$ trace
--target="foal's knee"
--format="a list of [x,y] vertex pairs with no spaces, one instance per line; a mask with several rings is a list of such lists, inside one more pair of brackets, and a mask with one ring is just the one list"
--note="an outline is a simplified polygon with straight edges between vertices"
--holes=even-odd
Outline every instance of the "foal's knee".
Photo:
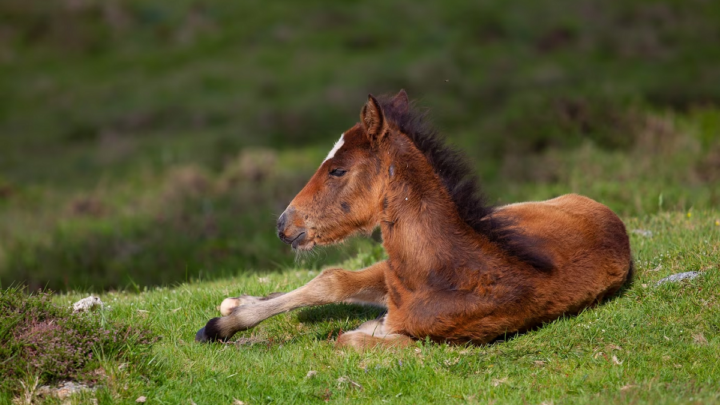
[[339,336],[336,342],[336,348],[351,348],[360,352],[378,347],[389,348],[404,348],[413,344],[413,339],[406,335],[396,334],[389,335],[382,337],[378,337],[359,331],[350,331]]
[[337,339],[335,346],[337,348],[352,348],[358,351],[363,351],[369,348],[374,347],[378,344],[379,338],[375,338],[362,332],[356,331],[352,331],[341,334]]
[[324,270],[312,281],[314,293],[332,302],[340,301],[346,297],[344,297],[346,290],[345,286],[346,274],[349,271],[339,268],[333,268]]
[[335,281],[342,277],[343,272],[344,273],[348,271],[341,268],[331,268],[322,270],[320,274],[314,279],[319,280]]

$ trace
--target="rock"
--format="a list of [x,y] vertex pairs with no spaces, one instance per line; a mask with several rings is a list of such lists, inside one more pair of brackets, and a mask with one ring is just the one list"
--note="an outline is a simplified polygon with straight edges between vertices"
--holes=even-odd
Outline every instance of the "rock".
[[90,391],[90,392],[96,390],[85,384],[79,383],[75,383],[71,381],[61,382],[57,387],[43,386],[39,387],[36,393],[38,396],[47,397],[55,397],[61,400],[66,399],[71,396],[81,392]]
[[75,313],[79,312],[83,312],[94,309],[98,307],[103,307],[103,303],[98,297],[90,296],[80,300],[73,304],[73,312]]
[[691,271],[692,272],[687,272],[675,274],[664,278],[658,281],[655,285],[660,285],[669,282],[676,282],[684,280],[690,280],[696,278],[701,274],[699,272]]
[[633,229],[632,232],[633,233],[646,237],[652,237],[653,235],[652,231],[648,230],[640,229]]
[[361,390],[364,388],[358,383],[345,376],[342,376],[337,379],[338,384],[338,388],[346,384],[353,387],[358,388]]

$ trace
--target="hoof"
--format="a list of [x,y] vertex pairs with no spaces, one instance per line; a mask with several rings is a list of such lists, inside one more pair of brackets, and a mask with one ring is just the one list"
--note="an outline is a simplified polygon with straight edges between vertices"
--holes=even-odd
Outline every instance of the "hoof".
[[203,327],[196,333],[195,340],[197,342],[206,343],[204,342],[209,342],[210,340],[205,334],[205,327]]
[[217,324],[220,318],[214,318],[207,322],[205,327],[201,328],[196,334],[195,339],[196,342],[206,343],[211,342],[223,342],[227,341],[230,337],[219,337],[219,330]]

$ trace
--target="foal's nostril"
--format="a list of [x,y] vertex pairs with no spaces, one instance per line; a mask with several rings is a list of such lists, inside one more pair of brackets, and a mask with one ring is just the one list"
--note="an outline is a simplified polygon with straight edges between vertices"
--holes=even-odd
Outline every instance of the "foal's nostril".
[[286,213],[283,213],[280,217],[277,222],[277,227],[278,235],[282,234],[283,230],[285,229],[286,219],[287,218]]
[[277,225],[277,235],[285,244],[292,244],[295,249],[298,245],[298,244],[304,241],[306,232],[305,228],[294,223],[297,218],[295,216],[296,214],[294,208],[290,207],[278,218]]

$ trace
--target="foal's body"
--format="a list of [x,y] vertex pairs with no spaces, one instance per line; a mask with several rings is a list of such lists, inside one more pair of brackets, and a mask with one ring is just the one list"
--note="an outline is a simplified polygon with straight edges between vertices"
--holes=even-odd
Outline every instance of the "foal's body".
[[197,333],[197,340],[223,340],[275,314],[305,306],[342,302],[362,302],[385,306],[389,310],[383,319],[364,323],[359,329],[339,336],[337,345],[361,348],[378,345],[402,345],[428,337],[437,341],[487,343],[505,334],[523,331],[566,314],[574,314],[618,290],[629,279],[632,266],[628,236],[620,219],[605,206],[581,195],[567,195],[546,201],[514,204],[494,208],[483,205],[475,196],[475,188],[466,182],[467,169],[431,135],[413,132],[414,118],[411,114],[404,91],[381,106],[372,96],[361,114],[362,122],[346,132],[308,184],[293,201],[278,222],[279,237],[297,249],[311,249],[318,244],[333,244],[358,231],[370,231],[379,224],[389,259],[357,272],[330,268],[306,285],[289,293],[260,298],[246,296],[226,299],[221,306],[222,318],[215,318]]

